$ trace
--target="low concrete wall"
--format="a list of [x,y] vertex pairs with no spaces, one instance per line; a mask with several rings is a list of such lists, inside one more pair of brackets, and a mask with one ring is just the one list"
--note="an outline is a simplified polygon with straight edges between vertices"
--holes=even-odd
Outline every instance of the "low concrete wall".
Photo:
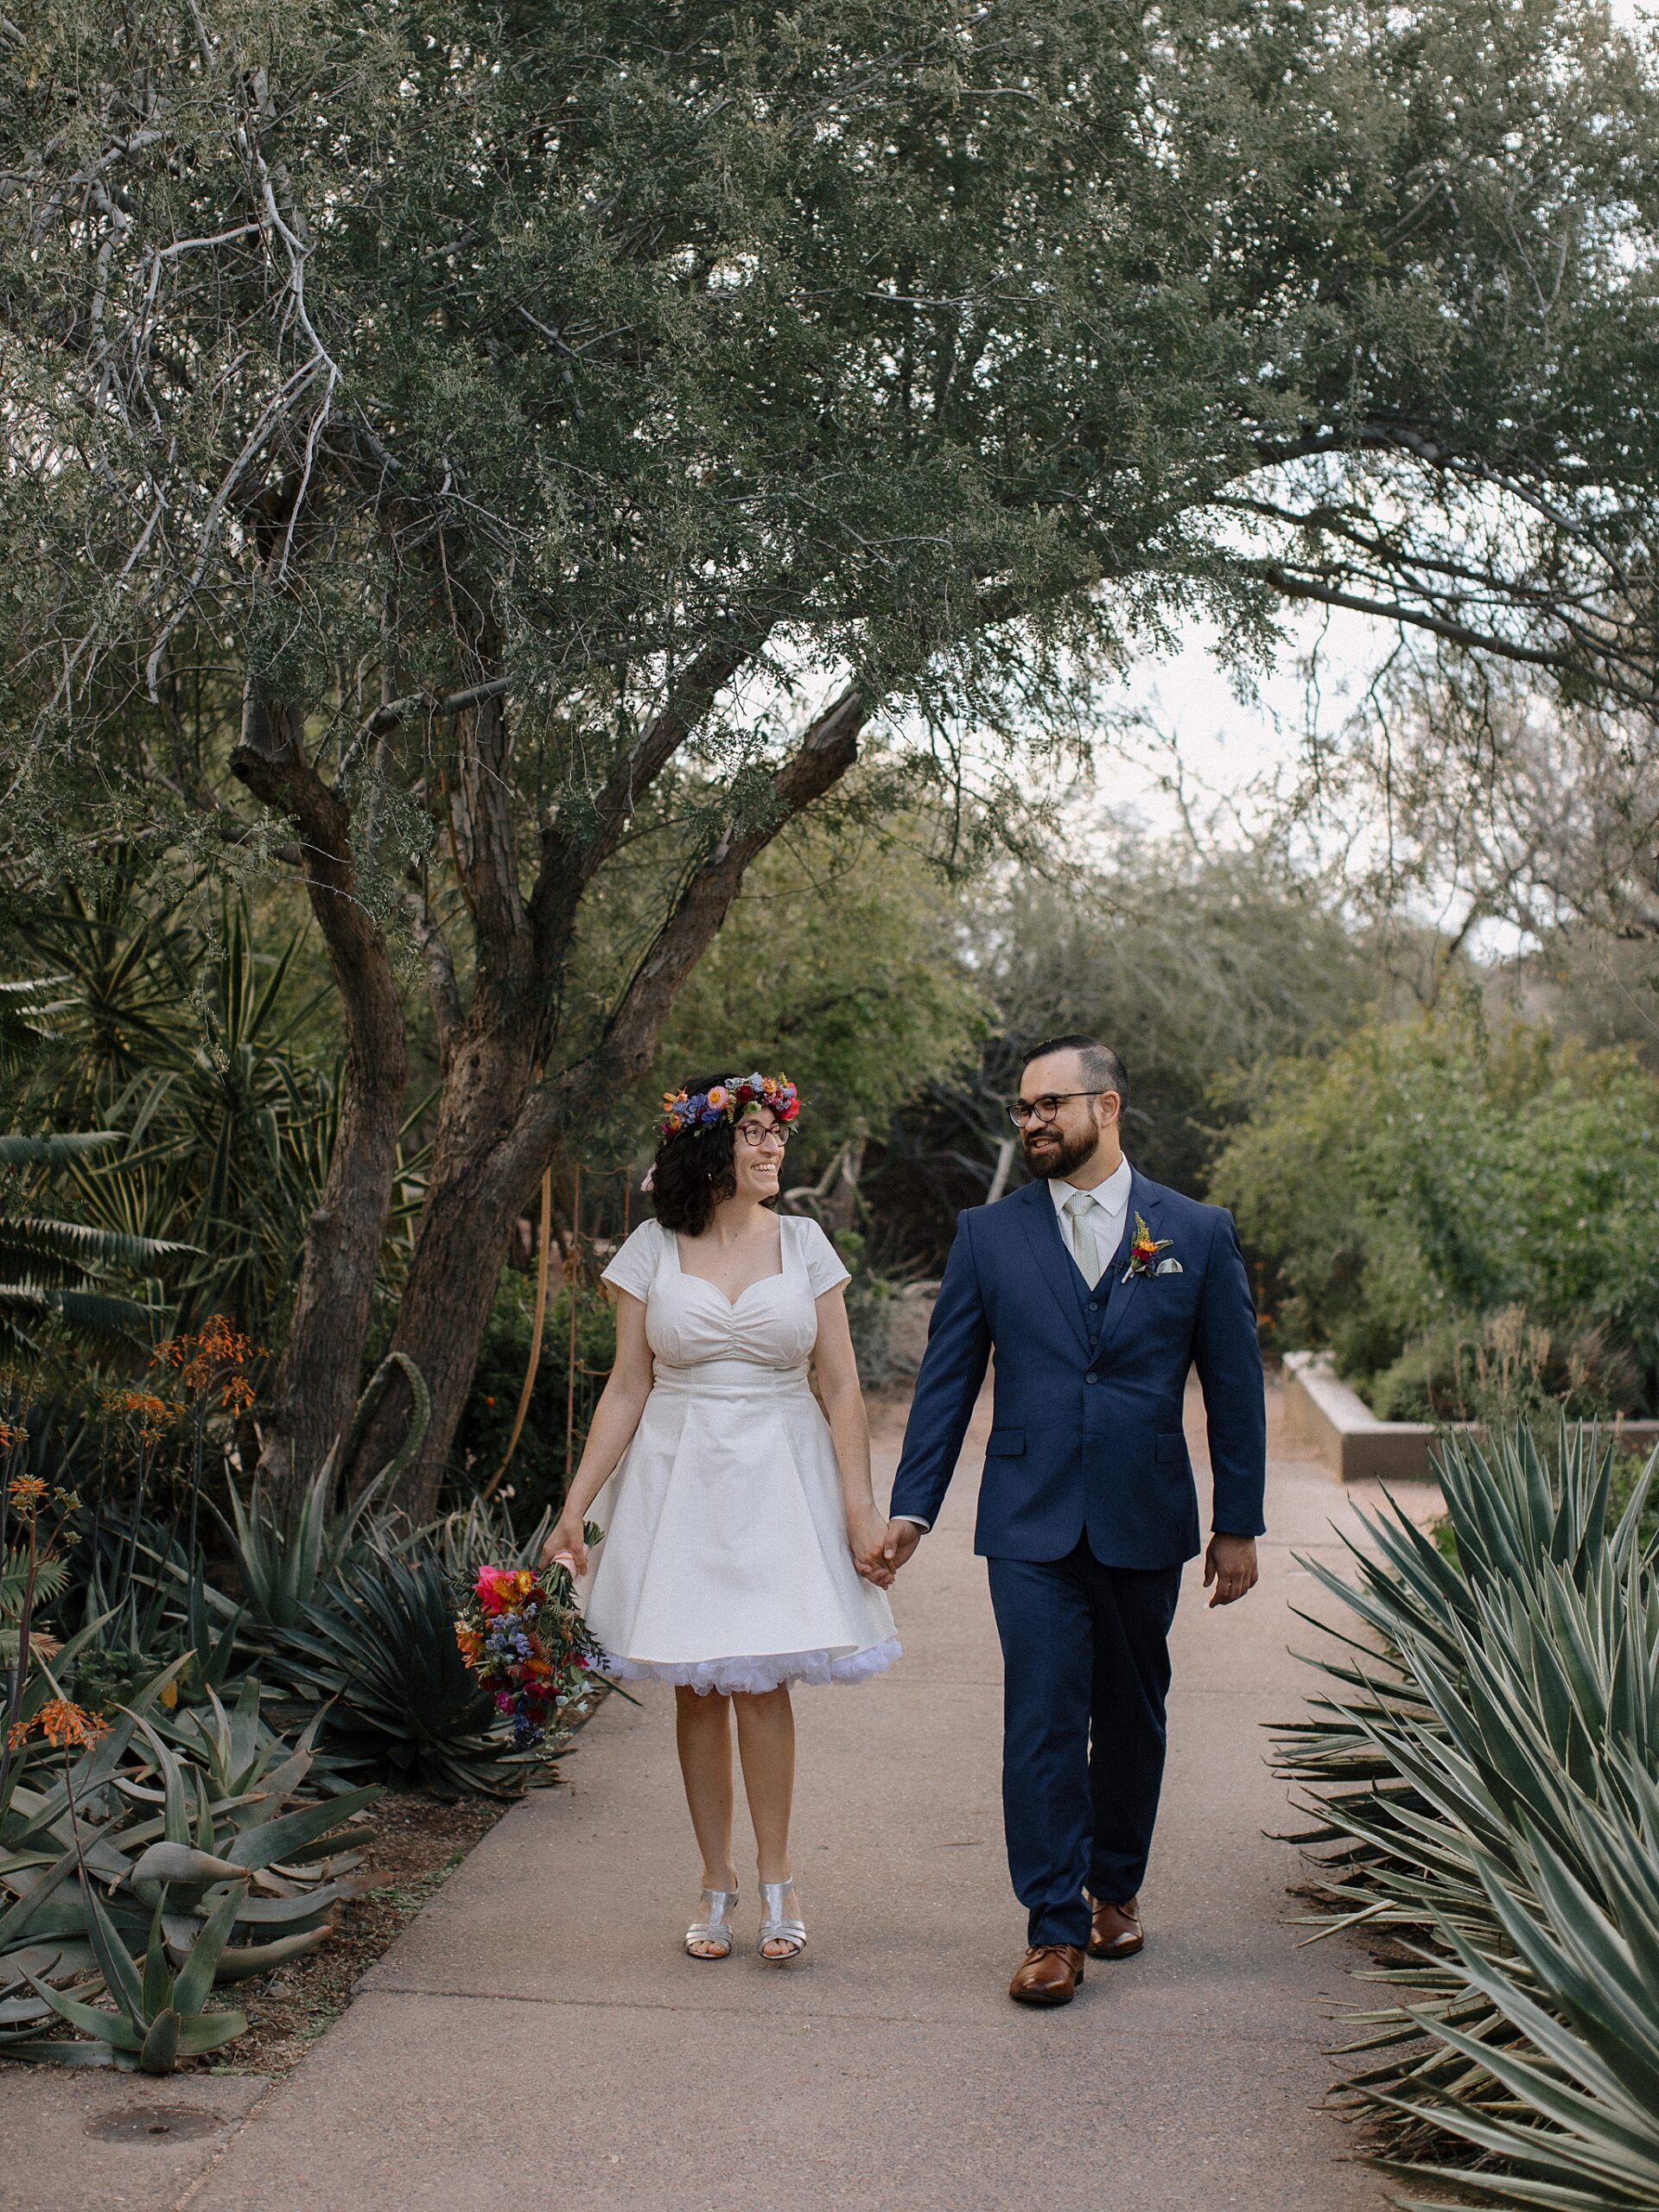
[[[1373,1480],[1389,1482],[1434,1479],[1430,1452],[1442,1428],[1431,1423],[1378,1421],[1357,1394],[1332,1372],[1328,1353],[1294,1352],[1285,1356],[1285,1421],[1293,1439],[1313,1450],[1344,1481]],[[1659,1421],[1623,1421],[1615,1431],[1624,1447],[1648,1452],[1659,1445]],[[1447,1424],[1446,1427],[1468,1431],[1474,1424]]]

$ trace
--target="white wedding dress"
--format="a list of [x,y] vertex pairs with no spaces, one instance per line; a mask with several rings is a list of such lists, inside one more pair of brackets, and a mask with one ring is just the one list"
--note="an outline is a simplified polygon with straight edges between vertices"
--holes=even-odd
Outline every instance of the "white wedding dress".
[[622,1679],[655,1678],[705,1691],[766,1691],[787,1681],[854,1681],[885,1670],[900,1654],[886,1594],[859,1577],[850,1555],[837,1466],[828,1423],[806,1378],[817,1334],[816,1298],[849,1276],[820,1226],[805,1217],[780,1217],[782,1272],[750,1285],[736,1300],[680,1267],[677,1237],[652,1219],[636,1229],[604,1271],[605,1280],[643,1300],[655,1380],[632,1441],[591,1510],[606,1533],[593,1554],[584,1596],[588,1623],[608,1654],[607,1670]]

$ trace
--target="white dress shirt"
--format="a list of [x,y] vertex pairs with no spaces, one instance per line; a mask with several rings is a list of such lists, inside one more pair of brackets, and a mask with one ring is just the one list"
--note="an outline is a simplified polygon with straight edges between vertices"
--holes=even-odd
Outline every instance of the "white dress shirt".
[[[1090,1288],[1113,1261],[1118,1249],[1128,1209],[1133,1172],[1127,1158],[1122,1158],[1117,1168],[1091,1191],[1096,1205],[1091,1223],[1102,1265],[1090,1284]],[[1070,1217],[1065,1208],[1079,1186],[1056,1177],[1048,1182],[1061,1239],[1068,1252],[1073,1249]],[[893,1517],[911,1522],[925,1531],[931,1524],[913,1515],[901,1515]]]

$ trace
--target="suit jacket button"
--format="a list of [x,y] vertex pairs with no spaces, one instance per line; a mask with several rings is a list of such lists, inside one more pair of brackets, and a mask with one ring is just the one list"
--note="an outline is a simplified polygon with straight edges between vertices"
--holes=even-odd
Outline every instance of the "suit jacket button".
[[1090,1313],[1096,1313],[1099,1309],[1097,1301],[1090,1301],[1087,1309]]
[[1087,1384],[1095,1384],[1098,1379],[1096,1373],[1091,1370],[1086,1373],[1084,1379]]

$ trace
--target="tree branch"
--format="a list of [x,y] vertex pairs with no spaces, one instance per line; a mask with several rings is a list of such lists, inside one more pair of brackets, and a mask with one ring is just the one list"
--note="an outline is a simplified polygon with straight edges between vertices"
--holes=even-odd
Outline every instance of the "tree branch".
[[353,749],[368,736],[384,734],[413,714],[423,711],[437,717],[448,715],[507,695],[512,688],[512,677],[503,675],[439,699],[424,693],[412,693],[383,704],[366,718],[351,741]]
[[[1236,572],[1253,575],[1287,597],[1334,607],[1428,632],[1459,646],[1513,662],[1561,671],[1568,664],[1569,656],[1559,648],[1531,645],[1400,601],[1361,594],[1291,569],[1278,562],[1265,560],[1232,563]],[[1637,687],[1607,672],[1608,689],[1631,703],[1659,708],[1659,691]]]
[[616,848],[626,824],[667,764],[733,678],[761,647],[772,626],[768,622],[752,626],[698,653],[673,685],[663,707],[631,746],[620,753],[593,804],[593,823],[582,836],[556,819],[543,833],[540,868],[529,906],[543,988],[551,988],[583,891]]
[[347,804],[318,776],[305,752],[303,711],[292,702],[270,702],[251,684],[246,694],[241,741],[232,753],[231,768],[254,794],[298,827],[308,893],[326,944],[341,1007],[346,1052],[339,1096],[339,1118],[325,1186],[309,1221],[289,1330],[275,1382],[276,1417],[267,1440],[274,1472],[308,1476],[344,1427],[358,1389],[360,1351],[370,1314],[376,1267],[388,1218],[409,1060],[404,1012],[385,940],[357,888]]
[[464,1020],[464,1009],[450,946],[429,908],[423,889],[410,888],[404,892],[401,902],[424,961],[429,1000],[441,1064],[447,1065]]
[[513,741],[500,687],[491,684],[475,703],[462,708],[457,718],[456,781],[450,800],[454,857],[476,936],[476,991],[512,995],[523,981],[531,947],[526,906],[519,890],[512,775]]
[[822,798],[855,763],[861,734],[874,704],[855,684],[848,688],[808,728],[796,751],[772,779],[772,807],[745,829],[728,829],[691,873],[671,912],[615,1007],[601,1042],[589,1055],[540,1084],[527,1103],[512,1141],[508,1166],[510,1179],[529,1185],[541,1171],[563,1123],[599,1092],[613,1090],[637,1078],[646,1066],[678,992],[719,931],[740,889],[747,867],[787,823]]

